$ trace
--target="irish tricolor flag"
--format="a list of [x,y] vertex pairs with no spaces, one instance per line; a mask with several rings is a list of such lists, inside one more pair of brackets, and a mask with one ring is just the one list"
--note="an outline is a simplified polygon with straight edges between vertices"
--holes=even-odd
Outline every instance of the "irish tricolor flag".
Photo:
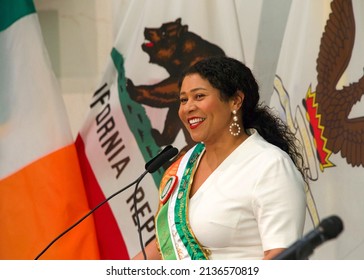
[[[0,259],[33,259],[58,235],[89,211],[88,205],[79,168],[78,160],[62,98],[58,89],[47,55],[33,1],[29,0],[0,0],[0,142]],[[93,218],[89,218],[60,239],[42,255],[41,259],[98,259],[99,253],[94,227]]]

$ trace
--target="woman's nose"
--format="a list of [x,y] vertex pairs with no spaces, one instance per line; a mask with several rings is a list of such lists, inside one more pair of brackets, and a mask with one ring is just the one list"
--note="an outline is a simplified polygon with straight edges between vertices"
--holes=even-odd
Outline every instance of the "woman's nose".
[[194,100],[188,100],[184,106],[184,108],[186,113],[194,111],[196,108],[196,104]]

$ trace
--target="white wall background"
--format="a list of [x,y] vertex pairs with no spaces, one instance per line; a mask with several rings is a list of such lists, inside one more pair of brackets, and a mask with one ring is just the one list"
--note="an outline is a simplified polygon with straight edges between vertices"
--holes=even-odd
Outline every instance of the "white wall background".
[[52,65],[61,87],[62,92],[66,105],[73,135],[76,135],[88,111],[88,106],[91,96],[96,88],[104,70],[108,56],[111,50],[113,41],[113,4],[112,0],[34,0],[37,9],[46,46],[47,46]]

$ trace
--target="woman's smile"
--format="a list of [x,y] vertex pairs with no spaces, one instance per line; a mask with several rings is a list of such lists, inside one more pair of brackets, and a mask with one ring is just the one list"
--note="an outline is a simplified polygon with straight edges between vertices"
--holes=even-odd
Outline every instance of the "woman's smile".
[[192,118],[188,118],[187,120],[189,124],[191,129],[195,129],[196,128],[201,124],[204,122],[205,118],[197,117],[190,117]]

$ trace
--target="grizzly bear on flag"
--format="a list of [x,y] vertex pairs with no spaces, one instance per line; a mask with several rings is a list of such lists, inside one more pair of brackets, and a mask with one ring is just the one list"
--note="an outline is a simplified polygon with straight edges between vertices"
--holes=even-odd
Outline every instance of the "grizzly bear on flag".
[[185,150],[194,144],[185,128],[179,120],[177,112],[179,107],[178,90],[178,80],[181,73],[184,69],[206,57],[226,55],[220,47],[205,40],[196,34],[188,31],[188,25],[181,25],[181,19],[179,18],[175,21],[162,24],[160,28],[145,28],[144,33],[144,37],[148,42],[142,44],[142,49],[150,56],[150,62],[161,66],[168,72],[169,77],[156,84],[150,85],[134,85],[130,79],[127,80],[127,90],[131,98],[135,101],[142,104],[157,108],[168,108],[163,131],[161,134],[157,129],[152,129],[152,135],[157,145],[162,146],[172,144],[180,130],[183,130],[185,138],[187,144]]

